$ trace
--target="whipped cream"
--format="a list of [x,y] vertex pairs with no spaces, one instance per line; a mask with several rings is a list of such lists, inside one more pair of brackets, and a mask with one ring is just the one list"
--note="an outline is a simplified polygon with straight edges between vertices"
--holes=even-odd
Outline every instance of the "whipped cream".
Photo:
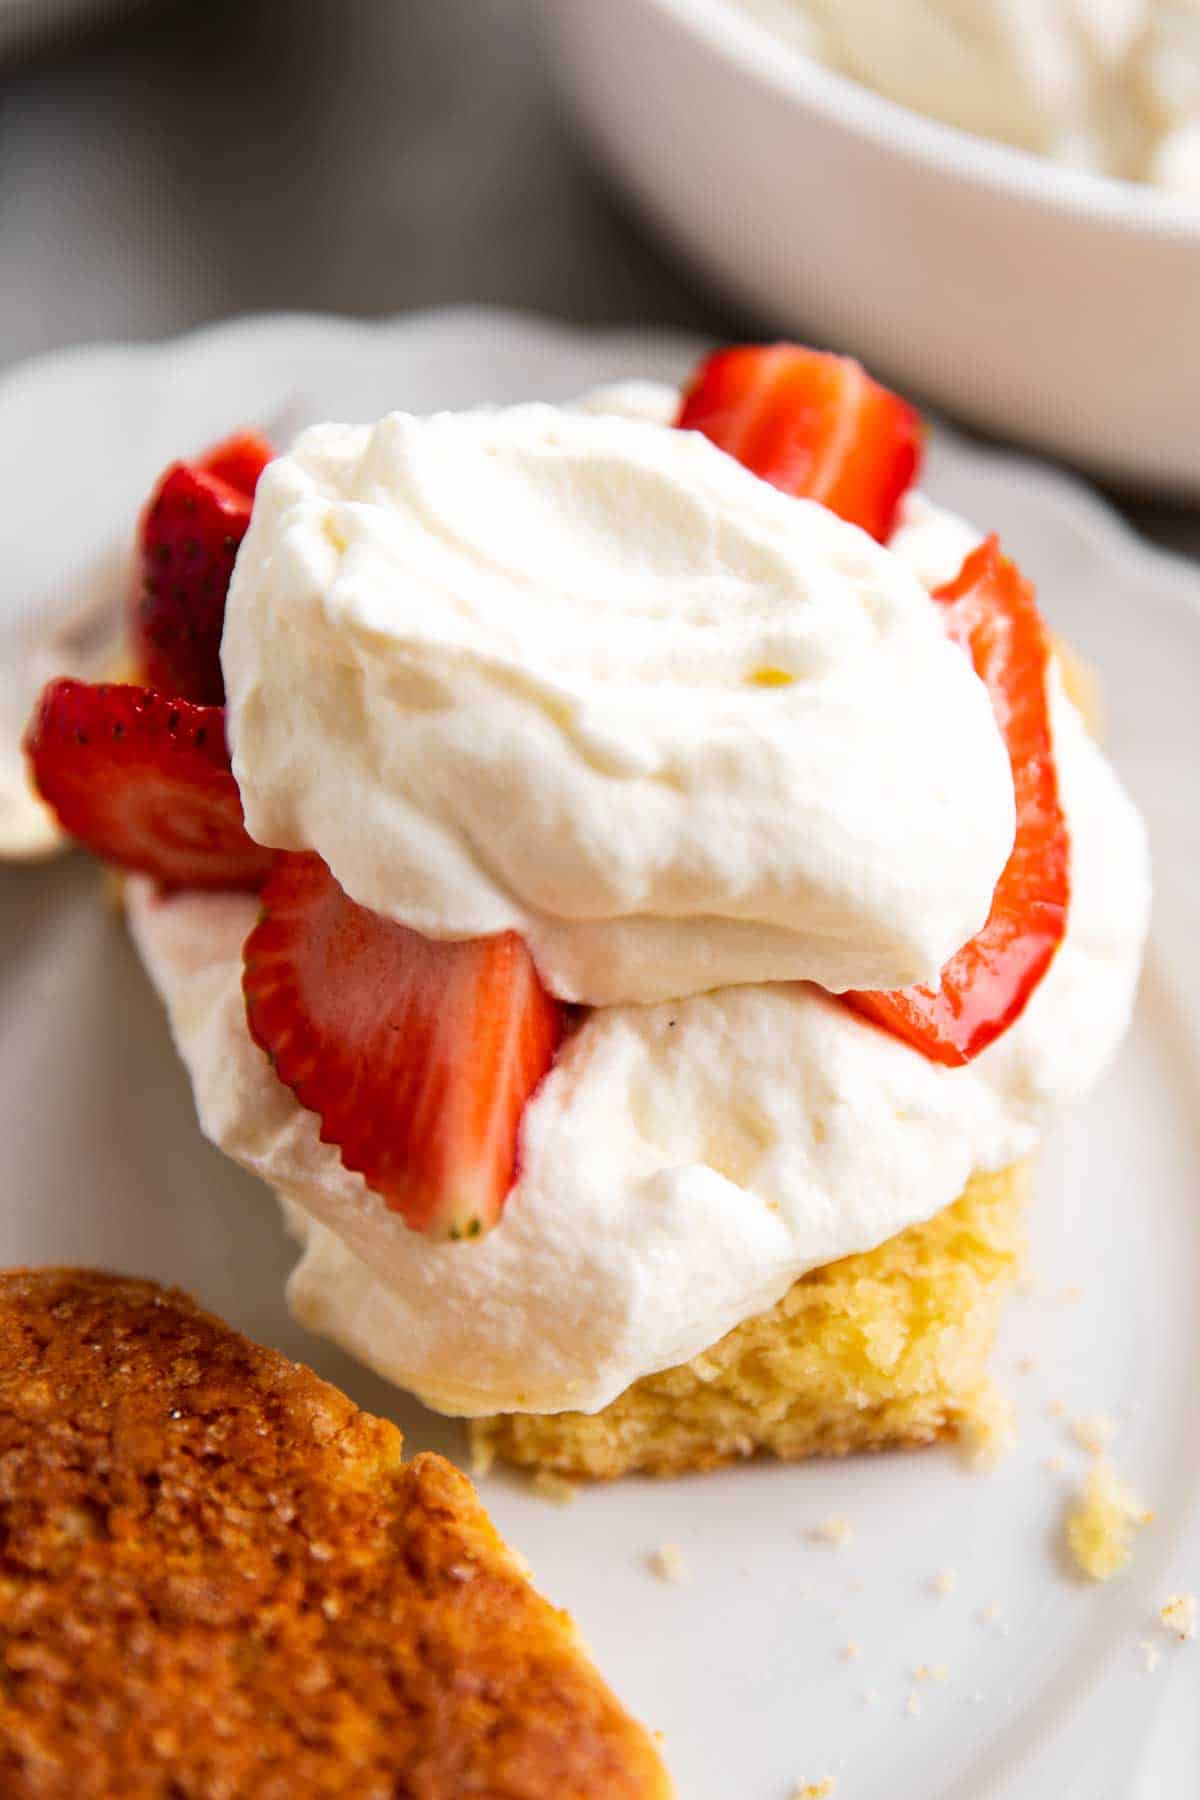
[[1142,180],[1200,198],[1200,0],[740,0],[778,34],[894,101],[964,130],[1095,172]]
[[1010,765],[985,691],[906,563],[817,504],[783,496],[697,434],[664,429],[652,416],[662,390],[626,390],[621,416],[536,405],[420,419],[395,413],[374,427],[318,426],[264,472],[229,594],[223,654],[233,760],[251,835],[273,847],[317,849],[352,898],[435,939],[522,932],[548,987],[564,999],[596,1005],[647,1003],[765,979],[809,979],[832,991],[929,981],[984,920],[1015,831]]
[[639,1377],[696,1355],[738,1322],[772,1305],[805,1270],[873,1246],[952,1202],[974,1170],[1002,1168],[1033,1151],[1047,1119],[1094,1080],[1124,1034],[1136,982],[1149,893],[1145,846],[1138,817],[1068,701],[1056,695],[1054,720],[1061,788],[1072,834],[1073,892],[1066,940],[1019,1022],[966,1069],[942,1069],[809,984],[752,985],[655,1005],[601,1008],[586,1019],[529,1105],[522,1126],[521,1173],[497,1229],[474,1245],[437,1245],[410,1231],[318,1137],[319,1123],[280,1083],[247,1033],[240,983],[240,948],[256,914],[254,899],[239,895],[158,896],[148,882],[131,883],[128,902],[134,937],[169,1011],[173,1033],[193,1080],[201,1125],[213,1142],[280,1191],[308,1248],[289,1286],[296,1315],[441,1411],[597,1410]]
[[[772,981],[657,1002],[606,1006],[585,1018],[524,1114],[519,1178],[496,1231],[473,1245],[437,1245],[409,1231],[318,1136],[319,1124],[278,1081],[247,1032],[240,986],[240,950],[256,909],[246,895],[158,895],[149,882],[129,884],[130,924],[193,1080],[201,1124],[213,1141],[276,1188],[306,1249],[288,1290],[298,1316],[437,1408],[453,1413],[600,1408],[637,1378],[694,1356],[743,1319],[772,1305],[804,1271],[874,1245],[952,1202],[974,1170],[997,1170],[1031,1153],[1049,1119],[1096,1078],[1127,1027],[1150,902],[1146,845],[1138,816],[1054,678],[1051,707],[1062,798],[1072,837],[1072,892],[1066,940],[1019,1021],[965,1070],[938,1067],[808,983]],[[889,555],[930,587],[950,578],[979,535],[917,495],[908,500]],[[669,416],[671,392],[641,384],[604,392],[589,403],[650,421]]]

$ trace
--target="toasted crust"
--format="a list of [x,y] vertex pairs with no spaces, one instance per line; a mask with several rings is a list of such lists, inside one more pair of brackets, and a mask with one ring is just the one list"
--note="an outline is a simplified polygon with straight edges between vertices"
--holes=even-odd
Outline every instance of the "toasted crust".
[[634,1472],[668,1476],[710,1469],[762,1452],[787,1460],[924,1444],[949,1436],[968,1437],[985,1456],[1003,1434],[1008,1417],[987,1376],[987,1362],[1001,1306],[1018,1272],[1023,1248],[1028,1172],[1018,1165],[1000,1174],[975,1176],[956,1203],[874,1249],[812,1271],[797,1281],[773,1308],[744,1322],[691,1362],[642,1379],[597,1414],[505,1415],[473,1422],[471,1439],[481,1463],[494,1457],[572,1477],[607,1479]]
[[289,1800],[353,1794],[357,1800],[456,1800],[471,1794],[517,1800],[664,1800],[670,1785],[647,1735],[626,1716],[580,1648],[572,1623],[535,1594],[460,1473],[433,1455],[402,1465],[400,1434],[300,1367],[233,1332],[177,1291],[100,1274],[49,1270],[0,1274],[0,1792],[9,1800],[47,1797],[197,1800]]

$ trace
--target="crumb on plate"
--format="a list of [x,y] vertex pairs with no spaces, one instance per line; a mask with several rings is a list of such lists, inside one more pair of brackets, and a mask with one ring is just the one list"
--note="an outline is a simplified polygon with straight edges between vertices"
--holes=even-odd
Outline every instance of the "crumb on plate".
[[1198,1597],[1192,1593],[1181,1593],[1169,1597],[1160,1610],[1159,1617],[1162,1624],[1182,1641],[1196,1639],[1198,1629]]
[[854,1529],[849,1519],[842,1515],[831,1515],[813,1528],[810,1535],[814,1540],[828,1544],[836,1548],[845,1548],[853,1541]]
[[1011,1449],[1016,1440],[1015,1417],[1012,1405],[1008,1398],[995,1388],[988,1388],[979,1395],[970,1416],[964,1420],[960,1432],[960,1442],[968,1465],[983,1470],[991,1468]]
[[472,1438],[470,1442],[470,1472],[473,1478],[477,1480],[484,1478],[490,1473],[496,1459],[495,1451],[490,1442],[482,1438]]
[[541,1497],[558,1505],[571,1504],[578,1496],[579,1490],[577,1485],[548,1469],[539,1469],[534,1475],[530,1484],[532,1491]]
[[1103,1414],[1093,1414],[1080,1417],[1072,1421],[1071,1429],[1076,1442],[1094,1456],[1100,1456],[1109,1446],[1116,1434],[1117,1429],[1115,1421]]
[[1076,1567],[1088,1578],[1099,1581],[1107,1580],[1125,1568],[1131,1559],[1135,1531],[1150,1521],[1153,1515],[1131,1488],[1117,1475],[1110,1462],[1102,1456],[1097,1456],[1091,1465],[1081,1502],[1067,1520],[1067,1543]]
[[664,1581],[679,1585],[687,1584],[692,1577],[679,1546],[673,1543],[663,1543],[650,1559],[654,1572]]

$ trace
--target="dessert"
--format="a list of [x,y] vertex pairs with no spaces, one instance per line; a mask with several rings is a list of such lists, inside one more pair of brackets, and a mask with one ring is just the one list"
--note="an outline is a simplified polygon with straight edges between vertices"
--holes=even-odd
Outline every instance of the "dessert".
[[666,1800],[671,1785],[647,1734],[626,1715],[589,1660],[568,1617],[539,1598],[460,1473],[434,1454],[403,1463],[398,1429],[364,1413],[306,1369],[243,1338],[174,1289],[92,1272],[49,1269],[0,1273],[0,1512],[5,1550],[0,1599],[0,1789],[13,1800],[198,1795],[314,1796],[419,1794],[437,1800],[484,1793],[533,1800]]
[[738,0],[778,34],[811,56],[901,104],[972,133],[1046,156],[1067,166],[1150,183],[1182,195],[1200,198],[1200,5],[1191,0],[903,0]]
[[[47,690],[27,740],[40,790],[85,844],[130,868],[129,922],[191,1074],[203,1130],[277,1190],[305,1251],[289,1290],[297,1314],[436,1407],[476,1418],[479,1450],[583,1476],[709,1466],[763,1448],[788,1457],[987,1431],[998,1416],[985,1365],[996,1314],[1019,1261],[1026,1165],[1048,1120],[1095,1079],[1123,1035],[1137,979],[1150,890],[1141,823],[1071,700],[1028,584],[998,546],[915,491],[922,433],[916,413],[847,360],[784,345],[719,352],[680,394],[643,382],[562,409],[534,406],[312,429],[260,476],[229,591],[220,656],[224,712],[183,666],[172,697],[61,682]],[[190,784],[186,833],[147,823],[148,790],[178,818],[180,780]]]

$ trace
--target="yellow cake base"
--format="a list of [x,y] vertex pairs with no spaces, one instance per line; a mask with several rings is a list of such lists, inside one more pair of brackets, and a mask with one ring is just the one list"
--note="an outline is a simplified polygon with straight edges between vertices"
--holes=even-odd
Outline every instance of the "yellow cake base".
[[987,1363],[1002,1304],[1022,1265],[1028,1178],[1027,1166],[1018,1165],[1000,1174],[974,1177],[956,1203],[867,1253],[852,1256],[803,1276],[772,1309],[741,1324],[695,1360],[639,1381],[597,1414],[505,1415],[472,1422],[473,1449],[484,1463],[493,1458],[578,1478],[610,1478],[634,1472],[670,1475],[709,1469],[764,1451],[786,1460],[930,1443],[941,1438],[969,1436],[985,1447],[1005,1415],[987,1374]]

